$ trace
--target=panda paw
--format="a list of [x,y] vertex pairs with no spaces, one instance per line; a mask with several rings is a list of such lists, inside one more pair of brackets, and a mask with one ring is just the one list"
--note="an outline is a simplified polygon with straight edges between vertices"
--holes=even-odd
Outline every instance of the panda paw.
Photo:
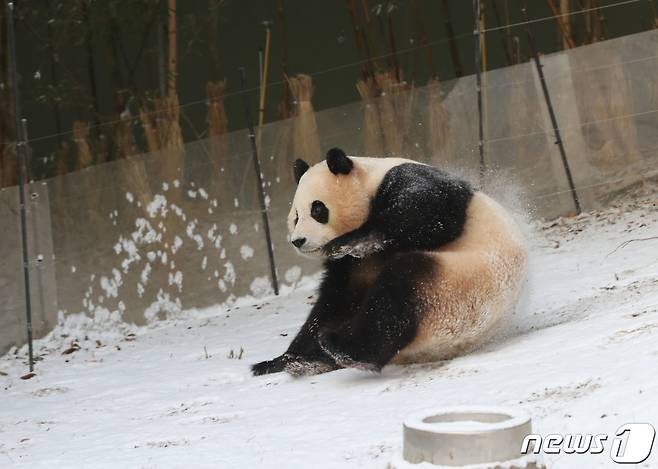
[[370,236],[366,238],[357,240],[346,240],[341,237],[334,240],[326,244],[323,250],[326,256],[332,259],[339,259],[349,255],[356,258],[363,258],[380,251],[384,250],[392,242],[385,240],[381,240],[374,236]]
[[251,366],[251,371],[254,376],[258,376],[267,374],[276,373],[284,371],[286,364],[288,361],[286,355],[282,355],[278,357],[271,360],[263,361],[255,364]]
[[322,249],[325,255],[331,259],[337,260],[343,258],[351,253],[351,247],[342,243],[336,241],[339,240],[335,240],[326,244]]

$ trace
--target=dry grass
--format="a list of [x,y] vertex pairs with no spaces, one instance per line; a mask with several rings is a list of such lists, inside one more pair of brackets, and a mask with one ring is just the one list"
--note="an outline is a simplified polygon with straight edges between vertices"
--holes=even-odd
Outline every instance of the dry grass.
[[140,119],[143,126],[149,152],[157,155],[161,181],[169,181],[179,178],[182,170],[184,153],[182,132],[180,125],[180,108],[177,96],[174,95],[155,99],[147,106],[140,110]]
[[370,78],[366,78],[358,81],[356,87],[363,102],[363,154],[367,156],[384,156],[385,150],[380,120],[378,103],[376,98],[379,96],[379,90],[374,79]]
[[430,152],[433,158],[441,162],[447,162],[452,160],[454,152],[450,135],[450,117],[444,105],[439,82],[436,78],[429,81],[426,88],[428,92],[428,138]]
[[77,148],[77,165],[78,169],[83,169],[89,167],[93,162],[91,150],[88,139],[89,139],[89,125],[87,122],[79,121],[73,121],[73,139]]
[[318,162],[322,156],[315,114],[312,103],[312,98],[314,90],[311,77],[307,75],[298,75],[289,79],[289,84],[295,103],[295,113],[292,136],[293,156],[296,158],[301,158],[312,164]]
[[228,120],[224,106],[223,97],[226,91],[226,81],[207,82],[208,109],[208,113],[207,117],[208,125],[209,149],[210,153],[209,157],[214,169],[215,173],[219,174],[221,168],[225,163],[228,157],[229,150],[226,136],[228,133]]
[[412,87],[404,80],[398,81],[395,75],[392,71],[375,73],[375,80],[380,91],[380,97],[378,101],[380,116],[380,121],[386,147],[386,152],[387,156],[405,156],[405,144],[406,137],[409,127],[414,95],[412,91]]

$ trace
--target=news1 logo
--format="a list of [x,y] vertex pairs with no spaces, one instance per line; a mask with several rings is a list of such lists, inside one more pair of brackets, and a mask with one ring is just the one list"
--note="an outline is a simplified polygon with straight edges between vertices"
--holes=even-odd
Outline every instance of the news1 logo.
[[550,434],[543,437],[538,434],[530,434],[525,437],[521,446],[521,454],[531,453],[538,454],[542,452],[546,454],[600,454],[605,451],[607,443],[611,440],[610,457],[614,462],[621,464],[636,464],[644,462],[650,455],[652,450],[656,432],[654,427],[648,423],[628,423],[619,427],[612,438],[606,434]]

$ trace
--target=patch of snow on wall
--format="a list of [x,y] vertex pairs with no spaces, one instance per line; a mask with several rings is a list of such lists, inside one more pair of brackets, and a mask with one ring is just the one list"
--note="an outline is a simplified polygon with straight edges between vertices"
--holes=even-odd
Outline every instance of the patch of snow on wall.
[[188,224],[186,228],[186,233],[188,237],[194,241],[197,245],[197,250],[203,249],[204,245],[203,237],[199,234],[195,232],[198,221],[195,219]]
[[179,298],[172,298],[170,294],[165,292],[161,288],[156,295],[156,300],[145,310],[144,315],[145,319],[149,322],[152,322],[158,319],[158,316],[162,313],[166,316],[164,317],[173,316],[181,312],[181,303]]
[[249,246],[250,245],[242,245],[240,249],[240,254],[243,260],[248,260],[254,257],[254,249]]
[[297,266],[294,266],[285,271],[284,278],[286,282],[290,284],[294,284],[299,281],[301,277],[302,271],[301,267]]
[[164,196],[160,194],[156,194],[151,202],[147,206],[146,208],[149,215],[152,218],[159,214],[162,218],[166,217],[168,209],[167,204],[167,200]]
[[150,263],[146,263],[140,275],[141,282],[145,285],[148,283],[150,272],[151,274],[152,268]]
[[171,247],[171,250],[172,254],[176,254],[176,253],[180,248],[183,244],[183,242],[181,238],[177,235],[176,235],[174,239],[174,243]]
[[225,281],[232,285],[234,285],[236,280],[236,273],[234,265],[229,261],[224,264],[225,270],[225,272],[223,278]]
[[169,285],[175,285],[178,289],[179,292],[182,292],[183,284],[183,274],[180,270],[173,273],[169,272]]
[[257,277],[252,281],[250,286],[250,290],[253,296],[257,298],[265,296],[272,293],[271,282],[268,276],[263,276],[261,277]]
[[119,287],[123,284],[122,279],[121,273],[116,269],[112,269],[112,278],[105,276],[101,276],[99,282],[102,289],[105,293],[107,297],[116,298],[118,297],[118,291]]

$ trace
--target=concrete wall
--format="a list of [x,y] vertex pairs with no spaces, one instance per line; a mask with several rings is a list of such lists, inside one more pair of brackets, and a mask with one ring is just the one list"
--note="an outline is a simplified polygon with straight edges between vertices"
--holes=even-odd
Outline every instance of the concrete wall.
[[[19,346],[25,343],[27,335],[23,262],[21,243],[19,200],[17,186],[0,190],[0,265],[0,354],[13,346]],[[47,186],[41,182],[27,188],[26,221],[28,232],[29,273],[31,282],[32,324],[35,337],[43,336],[52,329],[56,322],[58,308],[55,275],[55,266],[51,230],[51,222]]]
[[[103,328],[120,319],[140,324],[179,314],[181,310],[209,306],[247,294],[259,296],[269,293],[269,268],[255,173],[247,133],[241,130],[220,139],[197,141],[178,150],[139,156],[94,167],[37,184],[38,197],[30,201],[28,217],[36,336],[51,330],[61,312],[63,317],[82,312]],[[656,174],[658,146],[658,101],[656,87],[658,32],[653,31],[609,41],[541,58],[570,164],[584,210],[603,206],[618,192]],[[534,62],[489,72],[483,82],[487,174],[484,189],[540,217],[552,217],[573,213],[574,207]],[[382,154],[407,156],[470,176],[477,175],[479,162],[475,84],[472,76],[372,101],[367,106],[396,108],[369,138],[383,142]],[[292,161],[299,156],[316,163],[327,149],[338,145],[351,154],[366,154],[373,145],[365,143],[364,104],[357,103],[316,113],[319,141],[302,142],[303,154],[295,135],[302,122],[297,118],[267,125],[260,136],[261,159],[279,277],[282,284],[294,284],[301,276],[316,272],[320,265],[296,255],[286,242],[286,217],[295,187],[291,170]],[[0,191],[0,299],[0,353],[25,340],[24,309],[16,187]],[[403,144],[394,150],[386,133],[393,126],[399,130]]]

